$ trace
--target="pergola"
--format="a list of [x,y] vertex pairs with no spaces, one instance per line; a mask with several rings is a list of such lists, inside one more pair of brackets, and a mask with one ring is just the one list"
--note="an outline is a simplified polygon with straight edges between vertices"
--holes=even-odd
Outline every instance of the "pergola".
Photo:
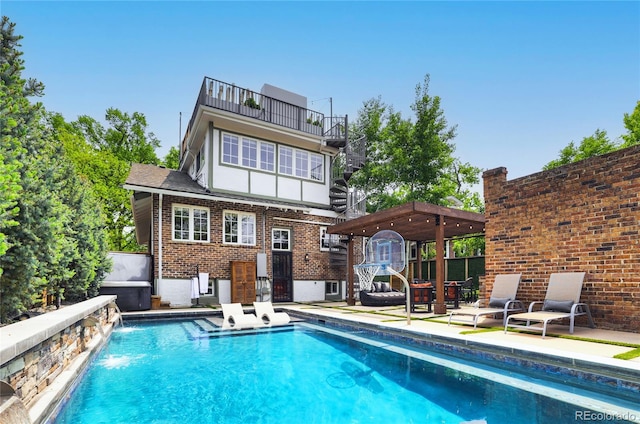
[[[446,305],[444,299],[444,285],[445,263],[444,256],[445,240],[472,234],[482,234],[484,230],[485,218],[482,214],[415,201],[409,203],[342,222],[329,227],[327,232],[331,234],[340,234],[348,237],[348,291],[347,300],[350,305],[355,304],[354,289],[354,252],[353,239],[358,236],[369,237],[382,230],[392,230],[397,232],[406,240],[418,242],[418,252],[422,243],[436,241],[436,302],[434,306],[434,312],[438,314],[446,314]],[[418,277],[421,278],[421,255],[418,255]]]

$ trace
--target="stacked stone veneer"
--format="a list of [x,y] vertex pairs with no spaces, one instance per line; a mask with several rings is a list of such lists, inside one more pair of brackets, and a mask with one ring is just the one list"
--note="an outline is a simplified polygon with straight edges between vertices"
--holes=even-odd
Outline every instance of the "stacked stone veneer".
[[[589,304],[597,327],[635,332],[640,332],[640,145],[558,168],[507,181],[507,170],[501,167],[483,173],[486,222],[486,272],[485,299],[490,292],[496,273],[522,273],[522,281],[517,296],[526,302],[544,299],[549,275],[554,272],[585,271],[586,275],[581,300]],[[585,324],[582,319],[577,325]]]
[[[208,272],[212,278],[231,279],[230,261],[256,261],[257,254],[263,251],[263,245],[267,254],[268,272],[271,276],[272,253],[271,248],[272,228],[291,229],[292,272],[294,280],[345,280],[345,267],[330,267],[329,252],[320,250],[320,227],[333,225],[334,221],[332,217],[316,216],[293,210],[280,207],[251,206],[237,203],[188,199],[164,195],[162,216],[163,278],[189,278],[193,276],[197,265],[200,272]],[[172,240],[172,208],[173,204],[187,204],[191,206],[208,207],[210,212],[210,243],[178,241]],[[252,246],[229,245],[223,243],[223,214],[225,210],[254,213],[256,218],[256,243]],[[155,277],[158,278],[158,233],[157,220],[158,196],[154,195],[153,249]],[[309,254],[309,260],[305,261],[305,254]]]
[[[50,322],[57,323],[53,314],[49,320],[47,314],[1,328],[3,362],[0,366],[0,379],[7,381],[13,388],[27,409],[31,409],[45,391],[61,373],[65,371],[79,356],[83,354],[103,336],[96,326],[83,326],[83,317],[58,331],[54,329],[52,335],[46,336],[54,327],[48,327]],[[105,326],[115,315],[115,309],[110,310],[107,304],[85,315],[97,318],[101,326]],[[64,308],[48,314],[64,313]]]

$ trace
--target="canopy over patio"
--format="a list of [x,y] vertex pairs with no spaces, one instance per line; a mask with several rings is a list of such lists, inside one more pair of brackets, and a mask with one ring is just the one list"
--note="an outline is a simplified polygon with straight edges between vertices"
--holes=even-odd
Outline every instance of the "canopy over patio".
[[[482,214],[420,202],[410,202],[405,204],[357,218],[338,223],[328,228],[328,233],[349,236],[348,256],[348,296],[347,301],[351,304],[355,304],[354,289],[354,275],[353,266],[357,263],[354,257],[353,238],[357,236],[370,237],[382,230],[392,230],[397,232],[407,241],[427,242],[436,241],[436,293],[437,301],[434,307],[435,313],[442,314],[446,313],[446,305],[444,301],[444,253],[445,239],[455,238],[473,234],[483,234],[485,218]],[[419,265],[422,260],[418,254]]]

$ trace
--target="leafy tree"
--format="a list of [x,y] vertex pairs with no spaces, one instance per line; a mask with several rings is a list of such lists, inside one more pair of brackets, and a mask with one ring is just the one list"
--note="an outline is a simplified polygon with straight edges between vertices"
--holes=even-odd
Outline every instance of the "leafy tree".
[[623,148],[629,147],[640,143],[640,101],[638,101],[634,110],[631,114],[625,113],[623,119],[624,124],[628,132],[620,136],[621,142],[611,141],[604,130],[597,129],[593,135],[585,137],[577,147],[573,141],[560,151],[560,157],[546,164],[542,170],[549,170],[564,165],[582,160],[593,156],[605,154]]
[[623,140],[622,147],[629,147],[633,145],[640,144],[640,101],[638,101],[634,110],[631,114],[624,114],[623,120],[625,127],[628,131],[628,133],[621,136]]
[[573,142],[561,150],[560,154],[560,158],[554,160],[550,162],[543,167],[544,170],[552,169],[566,164],[576,162],[592,156],[605,154],[616,150],[616,145],[608,137],[606,131],[597,129],[593,135],[584,138],[577,147]]
[[423,83],[417,85],[412,109],[415,114],[415,122],[404,118],[379,98],[365,101],[351,132],[354,138],[367,137],[367,162],[362,169],[354,175],[351,181],[352,185],[368,193],[367,203],[369,211],[384,209],[410,201],[416,200],[437,204],[448,205],[452,196],[461,200],[466,208],[473,210],[481,210],[483,203],[479,195],[470,191],[470,186],[478,182],[480,169],[467,163],[462,163],[452,156],[455,149],[454,142],[456,127],[449,127],[441,106],[441,98],[429,95],[429,85],[430,79],[427,74]]
[[127,191],[121,188],[127,177],[132,162],[138,163],[159,164],[155,149],[161,145],[153,133],[147,132],[147,123],[144,115],[137,112],[130,115],[113,108],[107,110],[105,118],[110,126],[106,129],[92,117],[82,116],[64,131],[75,135],[71,145],[67,146],[69,156],[75,164],[78,172],[92,182],[94,189],[104,208],[108,237],[109,249],[119,251],[138,251],[145,249],[135,241],[135,233],[130,230],[134,227],[133,216]]
[[179,166],[179,150],[174,146],[172,146],[166,156],[164,157],[163,164],[166,168],[177,170]]

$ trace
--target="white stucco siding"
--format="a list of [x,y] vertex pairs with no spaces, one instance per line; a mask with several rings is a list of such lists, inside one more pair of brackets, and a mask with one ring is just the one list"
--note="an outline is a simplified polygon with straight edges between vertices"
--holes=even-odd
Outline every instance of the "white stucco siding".
[[301,200],[301,181],[296,179],[281,177],[277,177],[277,197],[284,199],[297,200]]
[[224,166],[216,165],[214,167],[214,175],[216,175],[213,182],[213,188],[217,189],[233,191],[244,193],[249,192],[249,171],[247,170]]
[[251,194],[273,197],[277,196],[276,189],[276,176],[268,174],[256,172],[251,172],[250,177],[250,186]]
[[325,280],[294,280],[293,283],[294,286],[293,291],[294,296],[293,301],[296,302],[306,302],[321,301],[325,299]]
[[303,181],[302,186],[302,200],[306,202],[310,202],[322,204],[329,204],[329,189],[327,184],[321,184]]

